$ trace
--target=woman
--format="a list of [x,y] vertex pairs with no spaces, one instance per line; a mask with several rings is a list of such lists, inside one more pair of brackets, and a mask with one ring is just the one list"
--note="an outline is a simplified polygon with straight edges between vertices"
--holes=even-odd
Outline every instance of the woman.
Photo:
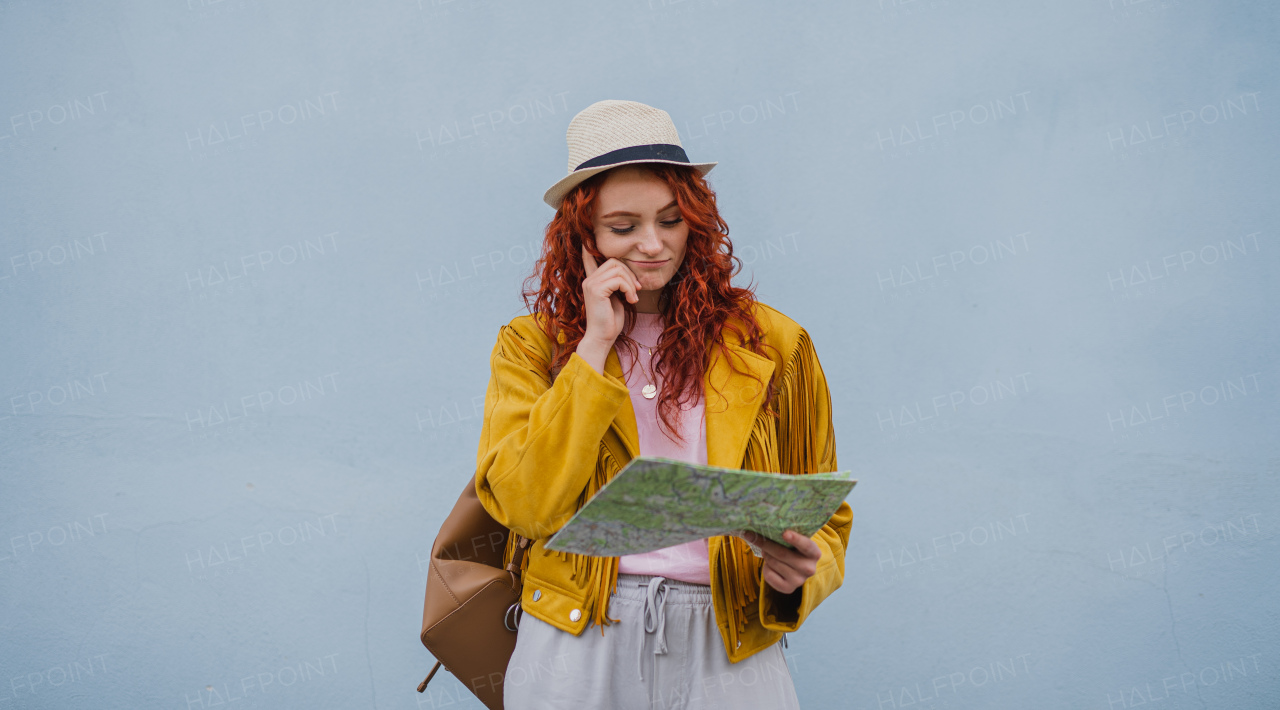
[[828,388],[808,334],[796,323],[730,283],[735,257],[705,175],[716,163],[690,164],[668,113],[636,102],[602,100],[576,115],[568,127],[569,173],[543,196],[556,211],[524,300],[531,313],[502,326],[494,348],[477,464],[476,487],[480,502],[497,521],[535,542],[524,558],[523,616],[503,687],[506,709],[555,708],[797,707],[796,693],[779,642],[841,584],[852,511],[846,502],[812,539],[789,531],[786,546],[755,538],[761,558],[739,537],[716,537],[642,555],[608,558],[547,551],[542,544],[635,455],[655,455],[717,466],[796,474],[837,470]]

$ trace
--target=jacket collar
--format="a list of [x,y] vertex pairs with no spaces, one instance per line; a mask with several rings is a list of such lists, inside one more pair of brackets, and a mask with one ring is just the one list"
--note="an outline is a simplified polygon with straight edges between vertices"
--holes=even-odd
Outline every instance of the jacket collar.
[[[733,360],[746,374],[734,371],[722,348],[712,347],[710,366],[704,375],[705,409],[708,465],[729,468],[741,468],[749,436],[764,399],[765,390],[775,368],[775,362],[727,339],[726,348]],[[613,420],[611,427],[620,437],[630,457],[639,456],[638,432],[634,410],[629,397]],[[614,347],[608,354],[605,365],[605,373],[613,376],[625,385],[625,378]]]

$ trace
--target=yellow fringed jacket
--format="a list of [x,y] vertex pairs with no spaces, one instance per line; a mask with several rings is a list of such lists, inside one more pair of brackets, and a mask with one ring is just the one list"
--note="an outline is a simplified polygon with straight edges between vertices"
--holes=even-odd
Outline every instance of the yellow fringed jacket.
[[[542,546],[595,492],[639,452],[636,420],[616,350],[610,350],[603,375],[574,352],[553,381],[549,373],[553,345],[531,315],[523,315],[501,328],[491,356],[491,377],[486,394],[475,481],[480,502],[499,523],[534,541],[524,559],[522,610],[566,632],[579,636],[590,622],[608,625],[607,601],[617,582],[617,559],[548,551]],[[755,314],[763,330],[767,356],[754,353],[725,330],[725,344],[739,370],[747,370],[759,378],[733,371],[720,347],[713,347],[704,385],[708,465],[795,474],[838,470],[829,390],[808,333],[785,314],[759,303]],[[710,573],[715,615],[730,661],[735,663],[777,642],[783,632],[796,631],[818,604],[841,586],[852,513],[847,501],[813,538],[823,551],[815,575],[787,596],[763,584],[761,561],[740,538],[724,536],[709,539]],[[763,385],[775,377],[777,417],[766,412]]]

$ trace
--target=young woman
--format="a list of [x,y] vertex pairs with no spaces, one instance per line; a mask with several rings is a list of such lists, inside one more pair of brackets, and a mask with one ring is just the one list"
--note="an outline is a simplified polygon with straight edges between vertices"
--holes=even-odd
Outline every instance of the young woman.
[[544,250],[524,297],[530,312],[501,327],[493,353],[475,476],[478,498],[495,520],[534,541],[524,559],[522,620],[503,686],[506,710],[533,708],[791,708],[799,706],[780,642],[841,584],[852,512],[846,502],[813,538],[787,532],[792,548],[755,538],[761,557],[737,537],[716,537],[640,555],[606,558],[548,551],[542,544],[635,455],[653,455],[719,466],[801,475],[838,470],[829,391],[811,340],[800,325],[730,283],[736,258],[705,175],[716,163],[691,164],[668,113],[636,102],[603,100],[577,114],[568,128],[569,173],[543,196],[558,211],[546,229]]

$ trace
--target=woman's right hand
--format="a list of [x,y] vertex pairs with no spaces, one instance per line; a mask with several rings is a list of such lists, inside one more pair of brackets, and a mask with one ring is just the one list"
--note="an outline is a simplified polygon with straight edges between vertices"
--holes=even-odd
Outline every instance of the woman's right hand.
[[610,258],[599,266],[583,244],[581,250],[586,275],[582,284],[587,326],[582,340],[609,349],[623,329],[625,321],[625,311],[621,298],[625,297],[632,305],[638,302],[638,292],[641,285],[638,278],[620,259]]

